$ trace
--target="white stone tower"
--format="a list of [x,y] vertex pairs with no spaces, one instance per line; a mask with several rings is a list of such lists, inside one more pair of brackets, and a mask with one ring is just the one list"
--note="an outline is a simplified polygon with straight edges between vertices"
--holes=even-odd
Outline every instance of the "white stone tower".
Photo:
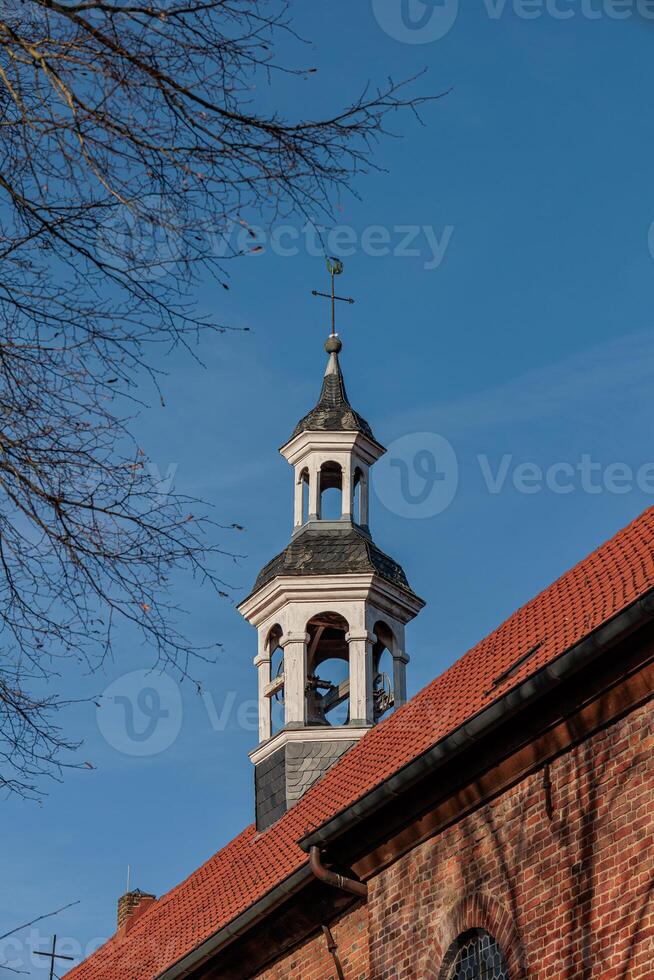
[[[370,427],[349,405],[338,357],[343,344],[334,333],[325,344],[328,360],[319,401],[313,410],[301,420],[280,452],[294,469],[294,527],[288,547],[261,570],[251,594],[238,606],[241,613],[258,631],[258,652],[254,662],[258,670],[259,746],[250,754],[255,767],[256,819],[260,831],[274,822],[348,749],[388,712],[406,701],[406,667],[405,626],[425,605],[410,588],[401,566],[374,546],[369,529],[369,469],[386,451],[374,437]],[[335,513],[327,513],[327,501],[333,505],[336,496],[340,503]]]

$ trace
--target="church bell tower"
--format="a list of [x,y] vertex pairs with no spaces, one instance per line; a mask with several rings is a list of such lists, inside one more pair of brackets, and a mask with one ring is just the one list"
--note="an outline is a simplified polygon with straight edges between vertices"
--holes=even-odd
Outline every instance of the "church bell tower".
[[280,451],[294,471],[294,525],[289,545],[260,571],[251,594],[238,606],[241,613],[258,630],[258,652],[254,662],[258,672],[259,746],[250,754],[255,767],[256,824],[260,831],[269,826],[291,807],[326,770],[383,716],[406,701],[406,666],[405,627],[425,604],[411,589],[401,566],[374,545],[369,528],[369,469],[385,452],[366,421],[350,406],[339,361],[343,343],[334,331],[334,276],[343,268],[337,263],[329,266],[332,278],[332,332],[324,346],[328,358],[318,403],[299,423]]

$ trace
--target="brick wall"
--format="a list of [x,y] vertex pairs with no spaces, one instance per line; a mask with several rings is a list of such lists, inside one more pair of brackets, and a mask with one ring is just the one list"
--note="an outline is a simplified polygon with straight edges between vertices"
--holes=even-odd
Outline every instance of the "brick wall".
[[[335,941],[338,945],[339,955],[346,980],[369,980],[372,975],[370,971],[368,931],[369,924],[367,908],[359,907],[330,926]],[[328,951],[325,938],[322,934],[257,976],[266,980],[338,980],[333,958]]]
[[[508,960],[511,980],[637,980],[654,976],[654,884],[651,877],[654,848],[654,712],[651,704],[637,710],[537,772],[474,813],[412,851],[369,881],[369,902],[332,925],[346,980],[438,980],[443,955],[459,933],[473,926],[486,929],[498,938]],[[322,934],[309,941],[284,960],[259,975],[262,980],[338,980]]]

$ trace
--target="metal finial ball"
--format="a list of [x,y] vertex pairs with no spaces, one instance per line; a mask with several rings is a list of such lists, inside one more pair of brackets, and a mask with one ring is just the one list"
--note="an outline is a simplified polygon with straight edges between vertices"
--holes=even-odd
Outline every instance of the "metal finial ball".
[[327,340],[325,344],[325,350],[328,354],[335,353],[339,353],[342,349],[342,341],[336,335],[331,335]]

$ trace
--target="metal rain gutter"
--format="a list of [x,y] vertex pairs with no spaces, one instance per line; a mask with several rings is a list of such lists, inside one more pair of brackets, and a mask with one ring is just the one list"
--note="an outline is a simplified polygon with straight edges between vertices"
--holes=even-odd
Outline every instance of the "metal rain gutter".
[[307,863],[304,865],[231,922],[216,932],[193,950],[157,976],[156,980],[175,980],[186,977],[219,951],[246,932],[259,920],[271,912],[286,899],[302,889],[314,879],[314,875]]
[[398,796],[428,773],[487,735],[502,722],[592,662],[605,651],[654,618],[654,590],[650,590],[633,604],[590,634],[517,687],[483,710],[355,803],[298,842],[307,853],[315,846],[324,846],[344,832],[375,812],[391,799]]

